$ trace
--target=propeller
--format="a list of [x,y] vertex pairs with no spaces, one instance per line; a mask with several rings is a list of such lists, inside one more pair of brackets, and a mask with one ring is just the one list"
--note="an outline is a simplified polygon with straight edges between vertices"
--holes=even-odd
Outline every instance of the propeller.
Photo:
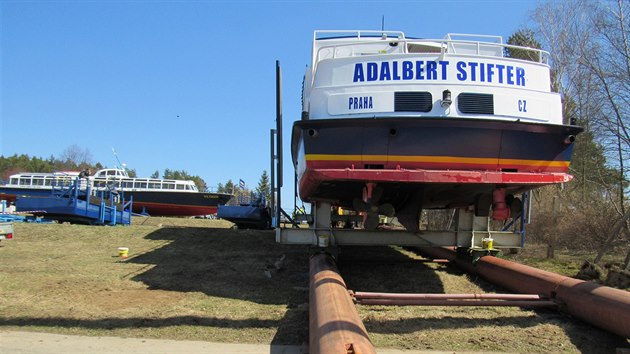
[[512,218],[515,218],[519,216],[522,211],[522,203],[521,199],[512,195],[508,195],[507,197],[506,195],[506,203],[508,206],[510,210],[510,214]]
[[378,202],[382,196],[383,192],[383,189],[377,186],[372,190],[372,194],[368,197],[366,202],[356,197],[353,201],[353,206],[356,211],[365,213],[366,215],[364,219],[364,228],[370,230],[375,230],[379,223],[379,215],[384,215],[390,217],[395,216],[395,209],[392,204],[387,203],[379,205]]

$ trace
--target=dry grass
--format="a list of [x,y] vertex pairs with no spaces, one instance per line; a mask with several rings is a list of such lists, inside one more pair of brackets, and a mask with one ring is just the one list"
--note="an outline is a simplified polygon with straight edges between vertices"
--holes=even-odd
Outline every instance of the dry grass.
[[[391,347],[407,349],[455,350],[460,351],[504,351],[522,353],[612,353],[619,347],[630,347],[628,341],[581,322],[575,321],[553,310],[536,310],[502,307],[408,307],[358,306],[359,311],[372,340],[377,347]],[[504,292],[506,291],[478,278],[474,278],[448,265],[413,261],[417,255],[397,248],[376,248],[370,249],[350,248],[341,255],[340,267],[349,288],[359,291],[415,293],[468,293]],[[369,277],[365,276],[365,268],[370,269]]]
[[[0,277],[0,325],[5,327],[65,333],[256,343],[299,344],[307,337],[307,311],[308,262],[304,248],[286,247],[274,244],[275,234],[271,231],[226,230],[226,221],[166,219],[148,221],[143,225],[124,227],[98,227],[67,225],[16,224],[16,239],[0,248],[3,270]],[[285,253],[287,270],[272,272],[271,280],[264,274],[264,268]],[[117,256],[117,247],[129,247],[131,257],[122,262]],[[190,221],[198,226],[189,228],[167,226]],[[146,225],[155,221],[162,226]]]
[[[308,251],[305,247],[277,245],[273,231],[231,230],[229,221],[151,218],[135,220],[131,227],[98,227],[67,225],[16,224],[16,239],[0,244],[3,271],[0,275],[0,328],[65,333],[252,343],[301,344],[308,341]],[[628,346],[628,342],[550,310],[537,311],[507,308],[391,307],[358,306],[373,343],[378,347],[448,350],[469,350],[527,352],[614,352],[615,347]],[[398,248],[371,247],[367,248],[342,248],[339,267],[350,288],[359,291],[458,293],[503,291],[478,279],[472,279],[449,266],[417,262],[415,254]],[[271,270],[271,279],[263,271],[282,254],[286,254],[285,271]],[[117,256],[117,247],[130,247],[130,258],[122,262]]]

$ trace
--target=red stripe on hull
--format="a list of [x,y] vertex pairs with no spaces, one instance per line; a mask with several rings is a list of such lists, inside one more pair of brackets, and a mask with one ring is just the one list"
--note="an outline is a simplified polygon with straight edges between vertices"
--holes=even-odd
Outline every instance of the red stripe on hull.
[[[478,189],[480,193],[487,192],[488,186],[497,185],[503,186],[512,191],[527,191],[545,185],[568,182],[574,177],[565,173],[537,173],[515,172],[481,171],[453,170],[409,170],[405,169],[391,170],[349,169],[307,169],[301,177],[299,185],[300,197],[305,200],[316,197],[320,186],[328,183],[333,186],[343,182],[355,183],[363,185],[368,182],[383,183],[395,185],[423,186],[428,189],[433,188],[441,188],[446,185],[467,185],[474,190]],[[325,188],[335,188],[329,186]]]
[[133,202],[133,211],[136,213],[141,213],[144,209],[150,216],[198,216],[203,215],[216,214],[217,210],[217,206],[205,206],[183,205],[141,202]]

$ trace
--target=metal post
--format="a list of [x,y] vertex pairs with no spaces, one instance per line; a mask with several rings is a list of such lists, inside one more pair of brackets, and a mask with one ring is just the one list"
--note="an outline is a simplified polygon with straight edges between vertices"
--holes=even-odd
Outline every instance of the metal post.
[[[270,185],[271,191],[271,197],[270,204],[272,208],[271,213],[273,216],[275,218],[277,214],[277,207],[275,203],[276,200],[275,195],[276,191],[275,180],[275,165],[276,161],[275,144],[275,138],[276,130],[271,128],[270,133],[270,158],[271,164],[270,169],[271,181]],[[279,227],[279,220],[275,219],[274,221],[272,226]]]
[[283,162],[282,145],[282,109],[281,86],[281,71],[278,59],[276,62],[276,136],[276,140],[277,146],[276,150],[277,154],[277,196],[276,201],[277,205],[276,216],[276,221],[278,225],[280,224],[281,210],[281,188],[283,185],[282,176],[283,172],[282,167]]

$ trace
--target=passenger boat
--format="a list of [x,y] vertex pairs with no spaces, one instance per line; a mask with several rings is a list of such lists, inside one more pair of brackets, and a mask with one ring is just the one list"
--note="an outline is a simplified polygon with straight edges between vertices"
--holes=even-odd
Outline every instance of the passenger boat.
[[89,183],[95,191],[105,190],[116,191],[122,194],[126,200],[133,199],[133,212],[147,214],[154,216],[196,216],[216,214],[218,205],[224,204],[233,196],[229,194],[200,192],[194,182],[189,180],[160,179],[148,178],[131,178],[124,169],[101,169],[92,176],[78,172],[35,173],[23,173],[11,175],[7,184],[0,186],[0,199],[15,201],[17,195],[30,195],[41,196],[50,194],[53,186],[70,186],[76,178],[80,178],[82,188],[86,188]]
[[[513,195],[544,185],[567,182],[573,178],[568,172],[575,137],[583,128],[563,123],[560,94],[551,91],[549,54],[542,50],[506,45],[500,36],[457,35],[449,34],[443,39],[408,39],[402,31],[315,31],[312,48],[312,61],[304,77],[302,118],[294,123],[292,134],[292,156],[299,182],[298,188],[301,199],[308,202],[324,201],[332,205],[355,210],[367,214],[366,228],[374,228],[378,222],[378,214],[393,215],[410,231],[417,231],[421,208],[474,207],[475,215],[505,220],[519,211]],[[505,51],[525,53],[530,60],[508,57]]]

